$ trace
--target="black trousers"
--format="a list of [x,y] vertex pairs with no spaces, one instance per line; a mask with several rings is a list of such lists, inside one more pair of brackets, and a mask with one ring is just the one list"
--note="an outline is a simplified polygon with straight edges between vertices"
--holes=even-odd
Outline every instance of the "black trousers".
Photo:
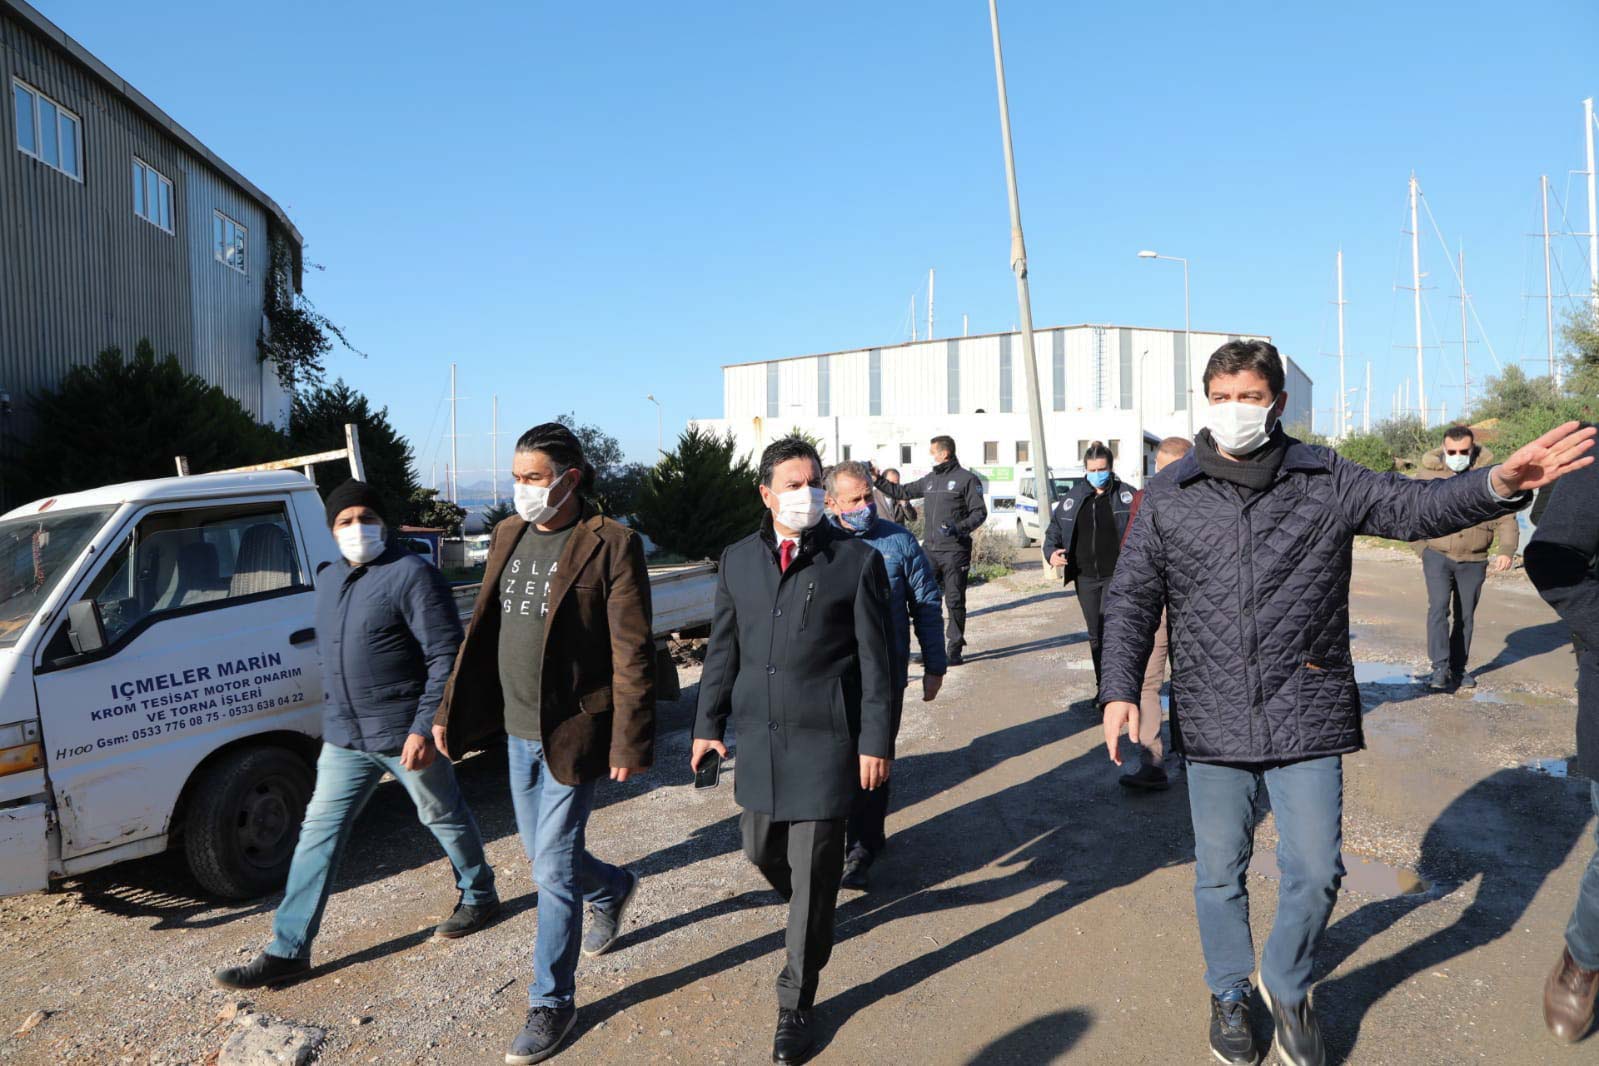
[[833,947],[835,911],[845,852],[845,819],[787,822],[775,821],[761,812],[743,810],[740,821],[744,852],[789,905],[786,939],[787,961],[777,980],[778,1006],[788,1009],[809,1009],[814,1004],[820,973],[828,961]]
[[[875,858],[886,846],[886,816],[889,809],[891,779],[875,790],[858,788],[846,828],[846,852],[859,848],[863,849]],[[896,738],[902,715],[905,692],[902,688],[897,694],[893,709],[893,727]]]
[[1103,598],[1110,581],[1080,574],[1075,581],[1075,589],[1087,628],[1094,671],[1097,686],[1100,679],[1101,661],[1101,648],[1103,629]]
[[947,622],[946,643],[948,654],[952,657],[959,655],[965,645],[966,606],[965,601],[971,558],[970,549],[926,549],[926,553],[941,586]]
[[1487,569],[1487,562],[1457,562],[1429,548],[1423,551],[1422,561],[1429,602],[1427,618],[1429,656],[1434,670],[1446,670],[1457,678],[1465,672],[1472,639],[1474,616],[1481,594]]

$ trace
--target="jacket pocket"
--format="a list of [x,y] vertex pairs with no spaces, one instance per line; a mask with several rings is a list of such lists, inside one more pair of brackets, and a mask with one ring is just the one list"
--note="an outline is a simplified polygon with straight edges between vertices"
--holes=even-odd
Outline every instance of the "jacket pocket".
[[851,735],[842,678],[831,678],[830,706],[833,736],[839,740],[848,740]]
[[613,708],[613,694],[610,685],[594,689],[579,696],[578,700],[581,711],[586,714],[598,716],[612,712]]

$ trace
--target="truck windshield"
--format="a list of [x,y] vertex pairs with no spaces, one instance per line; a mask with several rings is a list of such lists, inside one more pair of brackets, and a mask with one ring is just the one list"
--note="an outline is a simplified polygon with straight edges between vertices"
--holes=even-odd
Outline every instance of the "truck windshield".
[[111,507],[35,515],[0,522],[0,648],[14,645],[36,612],[112,512]]

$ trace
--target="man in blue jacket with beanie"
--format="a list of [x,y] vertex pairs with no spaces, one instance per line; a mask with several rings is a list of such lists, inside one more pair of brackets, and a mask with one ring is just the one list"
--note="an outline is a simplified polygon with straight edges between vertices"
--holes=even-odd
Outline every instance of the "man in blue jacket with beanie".
[[[824,480],[827,504],[834,526],[872,546],[883,558],[888,575],[894,681],[893,729],[897,736],[908,677],[911,631],[913,626],[923,655],[923,701],[935,699],[948,667],[942,636],[942,597],[937,577],[918,540],[904,527],[877,515],[871,470],[863,463],[845,461],[829,469]],[[868,869],[886,846],[885,824],[889,801],[889,781],[875,790],[860,789],[846,827],[847,852],[841,887],[865,891],[868,886]]]
[[430,731],[462,638],[462,627],[447,583],[430,563],[390,540],[377,495],[367,484],[351,479],[331,492],[326,501],[326,515],[342,558],[320,569],[316,583],[316,632],[325,688],[323,738],[314,793],[305,813],[284,896],[274,917],[272,943],[249,963],[216,971],[215,980],[225,988],[245,989],[286,984],[310,969],[310,953],[351,829],[386,772],[394,775],[451,861],[461,895],[453,915],[434,930],[437,938],[460,938],[485,926],[500,908],[478,826],[460,793],[450,760],[438,757]]

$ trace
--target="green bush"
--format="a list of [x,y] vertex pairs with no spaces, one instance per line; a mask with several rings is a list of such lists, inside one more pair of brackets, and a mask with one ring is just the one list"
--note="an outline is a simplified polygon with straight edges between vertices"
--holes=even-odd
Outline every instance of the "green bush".
[[1388,472],[1394,470],[1394,456],[1382,438],[1374,434],[1366,434],[1349,437],[1337,445],[1336,450],[1343,457],[1377,472]]
[[691,560],[718,559],[727,546],[757,530],[764,508],[758,492],[758,472],[745,457],[735,459],[736,442],[731,432],[722,437],[691,427],[682,434],[674,451],[664,456],[645,477],[638,493],[635,515],[637,527],[663,549]]
[[269,461],[286,455],[287,442],[276,429],[256,421],[237,401],[199,376],[185,372],[174,355],[157,358],[149,340],[140,340],[130,360],[116,346],[102,351],[92,364],[72,368],[58,388],[32,397],[37,427],[15,463],[18,494],[23,499],[46,497],[120,482],[176,475],[174,456],[185,456],[193,473],[201,473]]
[[[345,445],[344,424],[351,423],[357,425],[366,481],[380,496],[384,515],[391,523],[408,521],[411,497],[418,487],[411,444],[389,423],[387,407],[373,410],[367,398],[340,380],[331,385],[310,387],[293,397],[289,429],[290,454],[299,455],[342,449]],[[348,463],[329,463],[316,466],[316,482],[323,497],[351,476]]]

